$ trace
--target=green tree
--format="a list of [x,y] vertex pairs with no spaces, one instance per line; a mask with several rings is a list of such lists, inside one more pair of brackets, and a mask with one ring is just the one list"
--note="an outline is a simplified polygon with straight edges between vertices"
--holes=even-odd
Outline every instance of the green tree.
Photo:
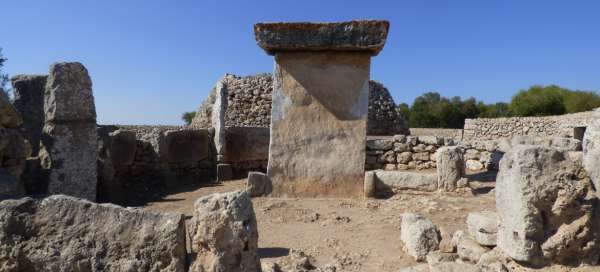
[[480,110],[480,114],[476,117],[483,118],[491,118],[506,117],[510,117],[511,115],[508,104],[503,102],[500,102],[493,104],[486,105],[485,103],[481,102],[480,102],[478,106]]
[[184,121],[186,125],[190,125],[192,122],[192,121],[196,114],[197,113],[193,111],[191,112],[184,112],[181,117],[183,121]]
[[409,123],[410,127],[452,128],[463,128],[465,118],[476,118],[480,112],[480,108],[476,99],[472,97],[463,101],[460,97],[456,96],[449,99],[436,92],[428,92],[416,98],[409,110]]
[[554,85],[547,86],[535,85],[526,90],[522,90],[512,97],[509,107],[509,110],[516,116],[535,116],[558,115],[566,113],[566,109],[564,99],[566,93],[570,92],[570,90]]
[[5,63],[7,59],[3,57],[2,53],[2,49],[0,46],[0,89],[4,90],[7,94],[8,92],[8,88],[6,88],[7,83],[9,79],[8,75],[3,71],[4,63]]
[[404,118],[404,119],[408,121],[410,118],[410,106],[406,103],[402,103],[398,105],[397,110]]
[[584,111],[589,111],[594,109],[600,107],[600,96],[596,92],[588,91],[569,91],[564,93],[564,105],[567,113],[572,113]]

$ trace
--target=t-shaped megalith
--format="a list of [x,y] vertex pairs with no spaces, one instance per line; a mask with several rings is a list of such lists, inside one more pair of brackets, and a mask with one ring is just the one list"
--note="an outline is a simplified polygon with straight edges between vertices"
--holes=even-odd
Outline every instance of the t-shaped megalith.
[[261,23],[253,26],[258,45],[275,58],[268,173],[273,185],[272,196],[288,196],[311,197],[325,196],[334,197],[360,197],[363,193],[366,129],[371,57],[378,54],[384,46],[389,26],[388,21],[353,21],[338,23]]

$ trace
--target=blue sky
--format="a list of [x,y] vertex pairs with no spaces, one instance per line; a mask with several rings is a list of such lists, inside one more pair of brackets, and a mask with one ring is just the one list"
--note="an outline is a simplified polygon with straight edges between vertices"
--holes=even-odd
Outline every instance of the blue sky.
[[5,71],[11,74],[31,73],[46,74],[50,63],[57,61],[81,61],[88,69],[92,77],[99,124],[181,124],[181,112],[195,110],[218,79],[225,73],[244,75],[273,71],[273,59],[256,46],[252,31],[252,23],[266,21],[336,21],[367,18],[390,20],[391,26],[387,43],[381,54],[373,59],[371,77],[385,84],[397,102],[411,102],[423,92],[434,90],[446,96],[476,97],[487,102],[507,101],[517,91],[534,84],[556,84],[573,89],[600,90],[600,1],[529,1],[513,0],[481,1],[442,0],[384,1],[373,0],[303,1],[279,0],[275,1],[107,0],[55,0],[49,1],[1,0],[2,23],[0,30],[0,46],[8,60]]

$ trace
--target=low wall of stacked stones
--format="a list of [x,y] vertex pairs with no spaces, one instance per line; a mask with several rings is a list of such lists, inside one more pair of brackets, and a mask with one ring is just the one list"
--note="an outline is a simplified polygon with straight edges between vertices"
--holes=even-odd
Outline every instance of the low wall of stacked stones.
[[461,140],[463,136],[463,129],[455,129],[433,128],[410,128],[410,135],[413,136],[434,136],[448,138],[452,138],[455,140]]
[[398,135],[391,137],[371,137],[367,140],[365,170],[423,170],[436,168],[436,158],[435,153],[440,147],[447,146],[461,146],[464,151],[465,162],[468,170],[474,171],[498,169],[498,163],[501,158],[503,153],[499,146],[498,141],[475,141],[462,143],[456,140],[452,137],[425,136],[413,136]]
[[489,139],[510,138],[518,135],[542,137],[552,137],[556,136],[565,137],[574,137],[574,129],[580,127],[588,127],[593,118],[592,117],[593,111],[584,112],[554,116],[536,117],[488,118],[466,119],[464,127],[464,140],[479,139]]

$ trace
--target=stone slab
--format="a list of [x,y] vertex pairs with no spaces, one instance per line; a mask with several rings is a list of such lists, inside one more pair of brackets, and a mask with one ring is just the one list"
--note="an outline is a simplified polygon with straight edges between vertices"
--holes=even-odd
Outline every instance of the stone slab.
[[45,122],[91,121],[96,122],[96,113],[93,94],[92,93],[92,82],[87,70],[81,63],[75,62],[59,62],[51,65],[46,85],[46,92],[44,98],[44,102]]
[[416,172],[394,171],[375,171],[376,181],[376,187],[379,192],[387,189],[396,190],[408,190],[431,191],[437,190],[437,175],[434,173],[420,173]]
[[280,197],[293,196],[316,197],[320,196],[339,197],[362,197],[363,189],[366,137],[370,64],[370,54],[353,52],[291,52],[276,55],[275,79],[274,83],[268,173],[273,183],[273,196]]
[[269,54],[273,55],[277,52],[300,51],[363,51],[376,56],[382,49],[386,41],[390,22],[378,20],[362,20],[360,21],[355,21],[331,23],[310,23],[306,22],[292,23],[259,23],[254,25],[254,31],[257,44]]

